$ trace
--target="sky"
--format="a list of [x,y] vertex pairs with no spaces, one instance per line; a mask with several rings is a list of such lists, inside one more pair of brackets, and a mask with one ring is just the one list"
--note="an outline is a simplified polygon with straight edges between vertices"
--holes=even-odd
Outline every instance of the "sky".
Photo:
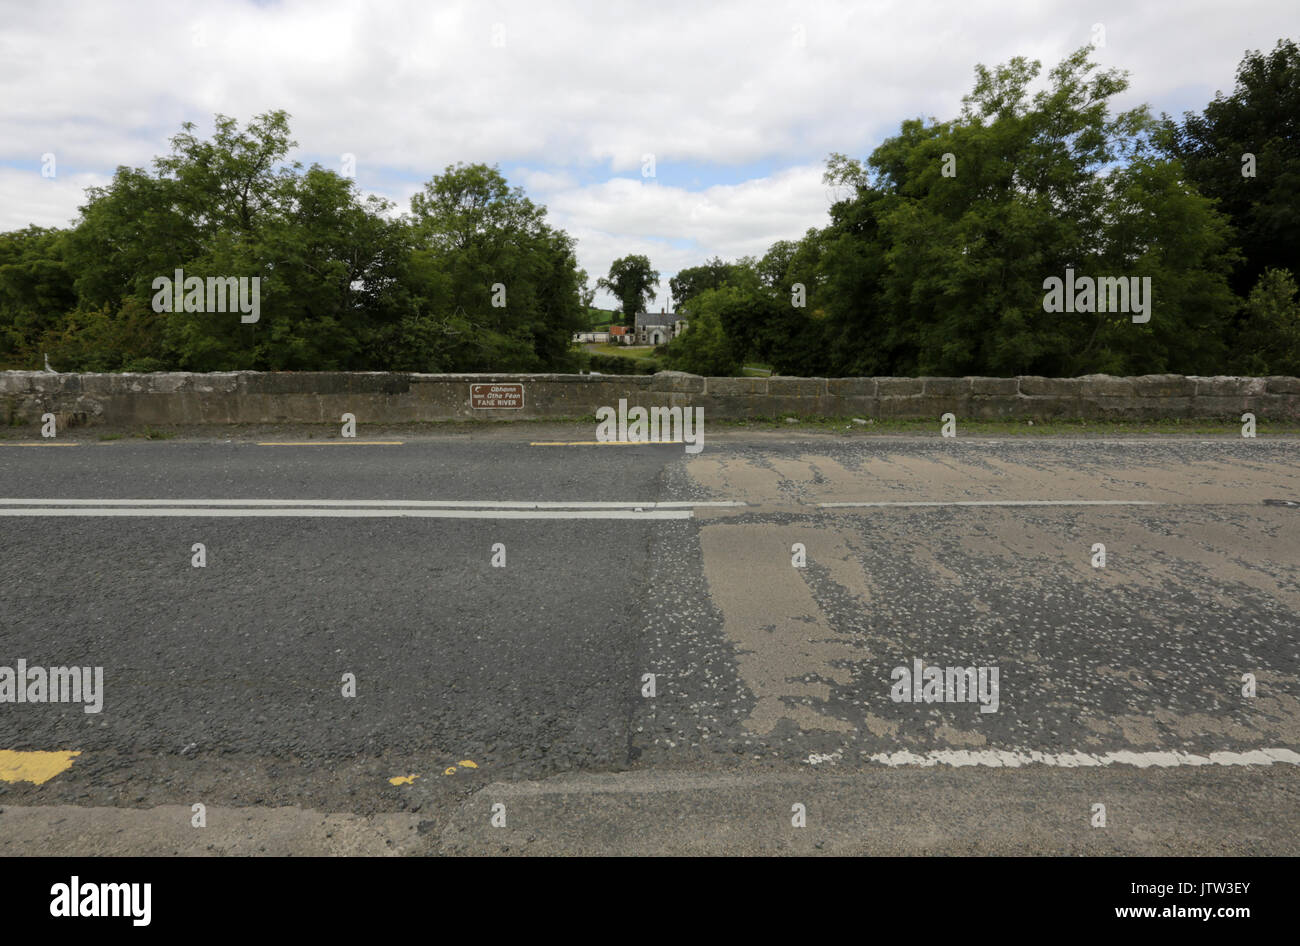
[[[576,238],[578,260],[595,281],[617,257],[645,253],[662,276],[656,308],[667,302],[668,277],[714,256],[760,255],[774,242],[826,224],[833,193],[821,179],[830,152],[864,158],[906,118],[954,118],[979,62],[991,66],[1022,54],[1049,68],[1071,51],[1091,42],[1100,65],[1129,70],[1131,87],[1114,101],[1117,110],[1147,103],[1157,114],[1201,110],[1218,90],[1230,92],[1242,54],[1300,34],[1295,0],[1060,2],[1056,0],[962,0],[958,2],[637,2],[345,2],[341,0],[254,2],[0,0],[0,230],[72,224],[87,187],[106,184],[117,166],[148,167],[186,120],[209,134],[216,112],[244,121],[278,107],[290,112],[296,160],[341,170],[344,154],[354,155],[357,185],[408,210],[410,197],[431,177],[457,161],[493,164],[548,211],[548,221]],[[595,304],[613,308],[613,297],[600,292]]]

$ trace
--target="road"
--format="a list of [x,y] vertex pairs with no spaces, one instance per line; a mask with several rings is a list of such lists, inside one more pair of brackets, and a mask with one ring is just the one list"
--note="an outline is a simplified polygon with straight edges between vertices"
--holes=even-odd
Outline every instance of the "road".
[[[58,444],[0,444],[0,665],[103,667],[103,711],[87,714],[81,703],[0,703],[0,853],[1300,853],[1300,505],[1300,440],[881,437],[808,431],[714,430],[697,456],[676,445],[589,445],[590,429],[523,424],[455,433],[393,432],[325,443],[282,432],[150,442],[73,437]],[[898,700],[897,674],[916,665],[997,669],[996,701]]]

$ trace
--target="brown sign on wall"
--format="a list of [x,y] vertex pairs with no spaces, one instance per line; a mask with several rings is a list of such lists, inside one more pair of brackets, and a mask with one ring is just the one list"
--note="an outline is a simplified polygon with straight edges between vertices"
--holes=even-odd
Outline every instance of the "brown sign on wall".
[[509,384],[471,384],[470,400],[473,409],[522,409],[524,405],[524,385],[517,383]]

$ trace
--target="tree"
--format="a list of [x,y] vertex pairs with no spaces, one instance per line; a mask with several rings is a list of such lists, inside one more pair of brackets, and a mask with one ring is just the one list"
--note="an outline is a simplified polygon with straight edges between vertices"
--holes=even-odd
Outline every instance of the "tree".
[[288,115],[280,110],[257,116],[242,132],[234,119],[217,114],[213,139],[206,141],[194,136],[194,124],[186,122],[171,140],[172,154],[154,159],[154,173],[119,166],[112,182],[104,188],[89,188],[79,222],[70,240],[69,260],[76,272],[79,298],[91,304],[116,303],[126,295],[148,300],[152,278],[207,258],[220,246],[248,246],[256,240],[265,226],[284,212],[299,165],[282,163],[295,142],[289,138]]
[[[76,229],[56,236],[37,232],[0,235],[0,358],[32,367],[41,346],[54,346],[66,370],[136,366],[198,370],[563,370],[577,367],[568,339],[585,321],[572,238],[544,223],[545,213],[492,167],[460,164],[435,177],[413,198],[411,215],[397,218],[386,200],[362,196],[354,182],[324,168],[287,162],[291,141],[286,113],[270,112],[243,126],[218,114],[212,138],[201,139],[187,123],[151,170],[119,168],[109,186],[90,189]],[[152,312],[153,281],[180,268],[187,277],[256,277],[260,282],[261,319],[247,324],[232,313]]]
[[582,286],[571,237],[545,224],[545,210],[532,203],[518,187],[512,189],[496,167],[459,164],[448,168],[411,199],[415,249],[412,261],[417,331],[424,344],[437,337],[448,355],[439,362],[456,364],[463,370],[561,370],[577,367],[570,345],[571,334],[587,325],[580,295]]
[[1181,125],[1164,115],[1164,153],[1181,161],[1187,179],[1206,196],[1215,199],[1235,229],[1243,257],[1231,276],[1232,289],[1243,298],[1257,286],[1265,269],[1285,269],[1300,278],[1300,48],[1294,40],[1281,39],[1271,53],[1248,52],[1239,65],[1232,95],[1217,94],[1201,115],[1187,112]]
[[780,240],[771,246],[755,267],[761,282],[767,288],[782,290],[787,288],[787,276],[799,247],[798,241]]
[[[1234,306],[1225,278],[1233,257],[1225,220],[1192,188],[1179,185],[1177,165],[1156,155],[1152,140],[1155,123],[1144,106],[1111,116],[1107,102],[1127,88],[1126,76],[1114,69],[1097,73],[1086,46],[1050,70],[1048,88],[1029,94],[1041,64],[1018,58],[990,70],[981,65],[958,118],[944,122],[909,120],[869,156],[869,176],[849,160],[832,155],[827,177],[854,188],[854,194],[833,205],[820,270],[833,372],[953,375],[973,374],[1066,376],[1090,371],[1133,373],[1210,370],[1222,361],[1222,329]],[[1055,313],[1044,311],[1044,279],[1064,276],[1067,268],[1091,277],[1150,278],[1155,296],[1150,323],[1133,323],[1129,313]]]
[[743,258],[733,263],[725,262],[717,256],[699,266],[684,268],[669,280],[675,307],[680,312],[690,312],[692,299],[707,290],[721,288],[725,286],[756,287],[760,281],[756,261],[751,258]]
[[23,230],[0,234],[0,369],[40,368],[43,364],[39,341],[45,333],[59,329],[65,315],[76,303],[72,272],[65,262],[67,231],[30,226]]
[[673,369],[706,376],[728,376],[738,374],[741,367],[741,355],[725,327],[724,310],[740,301],[737,297],[742,291],[732,288],[706,290],[695,298],[689,328],[671,341],[667,348],[666,363]]
[[608,291],[621,302],[624,319],[631,325],[637,314],[646,310],[647,304],[656,298],[655,286],[659,283],[660,273],[652,268],[648,257],[634,254],[612,261],[608,276],[598,280],[597,286]]
[[717,256],[701,265],[682,269],[669,280],[670,289],[676,310],[680,312],[687,311],[689,300],[706,290],[721,288],[725,284],[730,266]]
[[1286,269],[1269,269],[1264,271],[1248,298],[1245,308],[1247,313],[1246,327],[1232,345],[1239,371],[1252,375],[1279,375],[1300,376],[1300,303],[1296,302],[1297,282]]
[[579,269],[577,276],[577,281],[579,286],[580,300],[583,307],[584,311],[589,310],[593,307],[594,299],[597,290],[595,286],[591,285],[589,275],[585,269]]

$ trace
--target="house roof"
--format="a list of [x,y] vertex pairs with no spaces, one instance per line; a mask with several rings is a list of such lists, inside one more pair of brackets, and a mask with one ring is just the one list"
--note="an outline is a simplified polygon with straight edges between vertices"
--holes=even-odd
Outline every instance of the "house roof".
[[637,326],[665,326],[672,325],[677,319],[676,313],[642,313],[637,316]]

